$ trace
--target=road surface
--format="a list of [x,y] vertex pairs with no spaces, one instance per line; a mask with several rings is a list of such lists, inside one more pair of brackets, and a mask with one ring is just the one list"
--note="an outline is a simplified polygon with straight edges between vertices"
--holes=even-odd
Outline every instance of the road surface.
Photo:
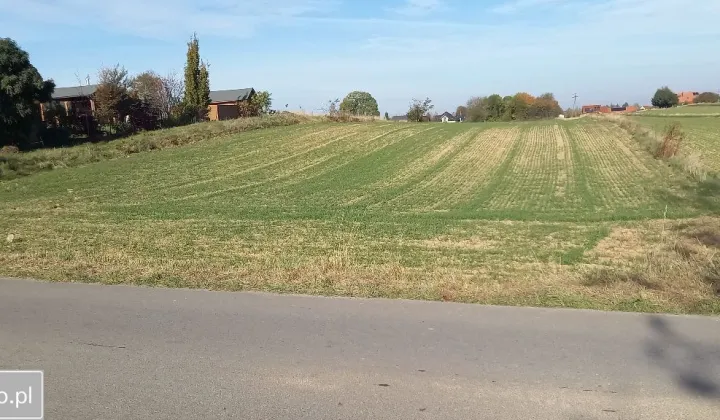
[[54,283],[1,279],[0,284],[0,369],[41,369],[45,371],[45,419],[545,419],[720,419],[720,320],[716,318],[643,315],[586,311],[496,307],[428,302],[328,298]]

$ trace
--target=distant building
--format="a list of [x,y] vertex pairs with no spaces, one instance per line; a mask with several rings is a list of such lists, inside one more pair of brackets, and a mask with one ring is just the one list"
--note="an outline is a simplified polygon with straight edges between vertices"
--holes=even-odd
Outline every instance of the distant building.
[[406,122],[408,121],[408,119],[407,115],[402,115],[398,116],[395,116],[391,117],[391,121]]
[[252,88],[246,88],[244,89],[213,91],[210,92],[210,103],[208,107],[208,119],[212,121],[234,119],[240,117],[239,103],[244,102],[249,102],[257,92]]
[[638,108],[634,106],[613,106],[613,107],[598,105],[584,105],[582,108],[582,114],[597,113],[627,113],[634,112],[638,111]]
[[455,116],[454,116],[448,112],[443,112],[445,113],[441,114],[440,119],[443,123],[454,123],[457,121],[456,120]]
[[86,86],[63,87],[55,88],[51,96],[51,102],[40,104],[41,117],[44,122],[45,116],[45,111],[53,105],[58,105],[63,109],[66,116],[74,113],[79,116],[86,115],[93,115],[95,110],[94,94],[97,89],[97,85],[84,85]]
[[694,103],[695,98],[701,93],[697,92],[689,91],[685,91],[677,94],[679,104],[689,104]]
[[[84,85],[86,86],[64,87],[56,87],[51,97],[51,103],[44,104],[40,104],[41,114],[44,121],[44,112],[52,105],[60,105],[66,115],[75,114],[80,116],[85,115],[93,115],[96,109],[94,95],[97,89],[98,85]],[[223,120],[239,118],[239,110],[238,105],[242,102],[250,101],[257,92],[252,88],[244,88],[246,89],[210,91],[210,103],[208,107],[208,120]]]
[[582,114],[597,113],[608,113],[612,112],[611,108],[607,106],[597,105],[584,105],[581,110]]

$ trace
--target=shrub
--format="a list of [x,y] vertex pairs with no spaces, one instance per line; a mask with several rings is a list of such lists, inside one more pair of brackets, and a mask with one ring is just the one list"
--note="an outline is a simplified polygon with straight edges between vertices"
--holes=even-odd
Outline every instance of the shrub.
[[663,134],[662,141],[655,155],[657,158],[668,159],[675,156],[679,153],[680,147],[685,136],[682,130],[680,123],[674,122],[665,129]]

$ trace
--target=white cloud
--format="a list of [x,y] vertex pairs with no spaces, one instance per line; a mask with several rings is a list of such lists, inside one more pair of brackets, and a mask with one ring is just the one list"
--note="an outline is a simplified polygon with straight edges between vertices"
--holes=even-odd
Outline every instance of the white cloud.
[[425,16],[437,11],[441,10],[444,6],[441,0],[405,0],[405,2],[402,6],[392,9],[391,10],[401,15],[411,17],[416,17]]
[[185,0],[125,0],[121,2],[86,0],[61,0],[50,2],[39,0],[25,0],[20,7],[15,0],[0,0],[0,15],[4,18],[18,18],[34,23],[38,23],[84,27],[95,25],[112,32],[162,39],[172,39],[179,35],[185,36],[194,31],[202,34],[232,37],[250,37],[260,25],[271,23],[280,23],[300,17],[318,14],[325,14],[337,5],[338,0],[217,0],[201,5],[197,1]]

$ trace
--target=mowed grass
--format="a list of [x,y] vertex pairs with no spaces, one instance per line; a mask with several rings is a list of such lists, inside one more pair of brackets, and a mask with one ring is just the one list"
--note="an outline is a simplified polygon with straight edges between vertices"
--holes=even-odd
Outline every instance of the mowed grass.
[[717,201],[698,195],[696,183],[666,163],[654,159],[623,130],[611,122],[584,120],[507,124],[312,123],[259,130],[73,168],[62,169],[0,183],[0,234],[14,235],[0,245],[0,275],[58,280],[205,288],[224,290],[255,290],[352,296],[396,297],[505,304],[702,313],[720,313],[715,276],[713,232],[720,227],[715,218]]
[[[635,122],[650,127],[657,133],[662,133],[668,125],[674,122],[679,122],[686,137],[681,149],[687,154],[691,154],[696,153],[700,155],[700,159],[706,169],[720,174],[720,112],[717,117],[677,118],[670,117],[660,118],[653,118],[631,117]],[[720,106],[708,106],[714,108],[720,111]]]

